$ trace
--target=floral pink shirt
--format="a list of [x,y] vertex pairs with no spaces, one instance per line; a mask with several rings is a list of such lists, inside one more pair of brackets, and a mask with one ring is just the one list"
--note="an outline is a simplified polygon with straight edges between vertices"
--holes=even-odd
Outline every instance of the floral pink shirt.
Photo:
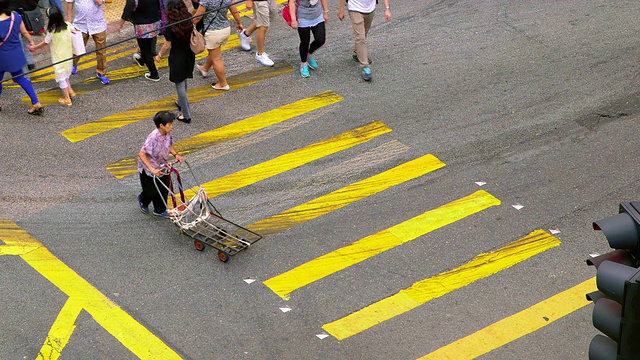
[[[166,164],[168,161],[170,148],[173,144],[173,140],[170,133],[163,136],[158,129],[156,129],[150,133],[146,139],[145,142],[140,151],[146,153],[149,161],[154,168],[159,168],[162,164]],[[141,159],[138,158],[138,173],[142,172],[144,170],[148,176],[153,176],[150,170],[146,168]]]

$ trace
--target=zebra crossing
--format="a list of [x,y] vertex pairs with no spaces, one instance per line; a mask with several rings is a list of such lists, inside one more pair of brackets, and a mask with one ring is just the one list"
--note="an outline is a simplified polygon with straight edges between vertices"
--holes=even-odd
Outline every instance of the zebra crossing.
[[[376,261],[377,255],[428,235],[434,231],[480,213],[491,211],[503,203],[485,189],[455,197],[449,202],[339,248],[327,248],[325,254],[312,259],[296,258],[297,267],[284,269],[278,274],[260,282],[282,300],[288,300],[298,292],[313,291],[313,284],[339,272],[347,272],[356,264]],[[317,326],[337,340],[345,340],[440,297],[560,245],[560,240],[539,229],[496,250],[478,255],[469,262],[420,281],[382,299],[367,299],[371,304],[352,313],[339,315]],[[434,154],[414,154],[410,160],[358,180],[245,226],[265,237],[273,236],[340,209],[347,210],[359,201],[444,168],[446,164]],[[269,159],[215,179],[206,179],[202,185],[211,199],[309,165],[349,149],[358,151],[359,147],[376,139],[390,144],[395,141],[392,129],[379,119],[371,119],[344,132],[329,135],[323,140],[302,144],[289,152],[268,154]],[[195,155],[212,146],[250,135],[260,130],[323,110],[331,111],[345,102],[343,96],[330,90],[322,92],[175,142],[175,147],[183,156]],[[92,141],[109,132],[149,118],[159,110],[174,110],[174,96],[167,96],[108,115],[62,131],[61,136],[72,144]],[[255,69],[229,77],[232,94],[259,82],[295,71],[289,64],[281,62],[272,67]],[[79,310],[87,310],[90,305],[78,303],[69,288],[70,297],[50,333],[71,328]],[[114,178],[122,179],[137,172],[137,157],[131,156],[104,166]],[[113,85],[140,76],[145,72],[134,65],[109,72]],[[207,84],[189,90],[188,95],[191,103],[203,102],[226,93],[212,91]],[[134,334],[133,339],[119,339],[123,345],[137,354],[144,352],[135,343],[136,333],[147,333],[136,325],[127,329]],[[92,77],[73,87],[79,95],[101,88]],[[38,93],[43,104],[54,103],[59,95],[58,89]],[[151,338],[143,345],[161,348],[173,357],[178,357],[164,344]],[[123,56],[133,53],[131,49],[120,47],[112,50]],[[24,254],[10,252],[6,244],[0,246],[0,255]],[[239,46],[235,39],[226,45],[230,48]],[[43,74],[38,78],[45,82],[51,75]],[[84,69],[93,66],[84,62],[79,68]],[[100,310],[95,310],[97,319],[104,315]],[[168,66],[165,59],[159,68]],[[46,276],[47,270],[41,269],[40,273]],[[79,281],[76,286],[87,286]]]

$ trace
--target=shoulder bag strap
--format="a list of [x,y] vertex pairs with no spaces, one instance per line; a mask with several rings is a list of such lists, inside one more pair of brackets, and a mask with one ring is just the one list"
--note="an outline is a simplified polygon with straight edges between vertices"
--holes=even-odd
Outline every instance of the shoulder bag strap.
[[14,23],[14,14],[15,13],[11,12],[11,20],[8,32],[5,36],[5,37],[0,44],[1,47],[5,42],[6,42],[8,38],[11,34]]

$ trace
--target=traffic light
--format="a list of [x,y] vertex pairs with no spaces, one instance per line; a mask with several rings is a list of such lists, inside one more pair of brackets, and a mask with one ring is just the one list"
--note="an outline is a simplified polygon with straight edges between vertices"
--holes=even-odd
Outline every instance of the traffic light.
[[594,302],[593,317],[593,325],[605,335],[598,334],[593,338],[589,347],[589,360],[640,360],[640,268],[640,203],[636,202],[620,203],[619,214],[593,223],[594,230],[601,230],[605,235],[610,246],[614,251],[587,260],[587,264],[595,266],[597,270],[596,279],[598,291],[586,295],[587,299]]

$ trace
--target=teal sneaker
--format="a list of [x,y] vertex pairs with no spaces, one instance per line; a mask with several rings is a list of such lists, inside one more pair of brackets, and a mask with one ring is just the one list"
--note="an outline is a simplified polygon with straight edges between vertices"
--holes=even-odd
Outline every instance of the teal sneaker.
[[309,56],[307,60],[308,67],[313,70],[316,70],[318,67],[318,65],[314,58]]
[[364,67],[363,69],[362,67],[361,74],[362,78],[366,81],[370,81],[372,78],[372,73],[370,68],[368,67]]
[[309,66],[307,65],[301,65],[300,68],[300,73],[303,78],[308,78],[310,75],[309,70]]

